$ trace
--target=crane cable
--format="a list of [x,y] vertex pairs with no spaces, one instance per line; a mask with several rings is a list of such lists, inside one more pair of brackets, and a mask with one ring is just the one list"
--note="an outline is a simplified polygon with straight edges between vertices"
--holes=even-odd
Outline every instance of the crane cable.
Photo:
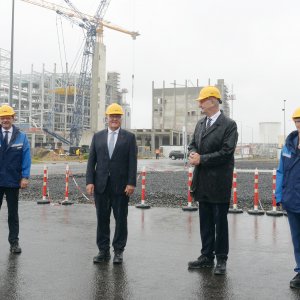
[[[135,40],[132,40],[132,75],[131,100],[130,106],[131,108],[131,119],[132,121],[133,112],[134,94],[134,88],[135,70]],[[135,10],[134,12],[135,5],[135,0],[132,0],[132,13],[133,27],[131,28],[135,28]]]
[[73,62],[69,71],[70,76],[73,76],[75,74],[77,65],[78,65],[80,58],[82,57],[83,49],[85,41],[85,37],[84,37],[81,43],[80,47],[78,47],[78,50],[75,57]]
[[[85,40],[86,38],[84,30],[82,29],[84,36],[84,37],[74,59],[74,60],[69,71],[66,67],[66,77],[67,75],[66,85],[68,85],[70,76],[75,74],[76,70],[76,68],[82,55],[82,50],[84,46]],[[56,18],[56,24],[58,41],[59,51],[60,61],[62,72],[63,74],[64,72],[63,61],[62,56],[61,43],[59,31],[58,16]],[[60,23],[61,31],[63,48],[64,52],[65,62],[67,62],[67,57],[65,43],[63,27],[62,20],[61,16],[59,16],[60,20]]]
[[[60,16],[60,23],[62,38],[63,46],[64,54],[65,62],[67,65],[67,60],[66,49],[65,44],[64,33],[63,28],[62,19]],[[68,70],[66,70],[67,75],[66,73],[67,77],[68,75]]]
[[58,21],[57,23],[58,19],[58,15],[56,15],[56,27],[57,33],[58,43],[59,51],[60,61],[61,65],[62,73],[64,72],[63,65],[62,57],[61,52],[61,47],[59,34],[58,25]]

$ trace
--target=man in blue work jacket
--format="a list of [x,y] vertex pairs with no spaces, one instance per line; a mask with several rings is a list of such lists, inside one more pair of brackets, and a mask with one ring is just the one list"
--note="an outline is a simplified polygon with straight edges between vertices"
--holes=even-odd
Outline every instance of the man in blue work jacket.
[[19,189],[27,187],[30,174],[31,161],[30,150],[30,146],[26,135],[13,125],[15,118],[15,113],[12,107],[8,105],[2,105],[0,108],[0,138],[1,142],[0,153],[0,210],[4,195],[6,195],[6,198],[8,210],[8,219],[9,233],[8,240],[10,244],[10,251],[14,254],[20,254],[22,251],[19,245],[19,220],[18,209]]
[[294,112],[292,117],[297,130],[291,132],[286,139],[286,141],[281,153],[280,161],[276,178],[276,201],[278,205],[282,204],[282,206],[287,212],[294,249],[294,251],[296,266],[294,270],[297,274],[290,282],[290,287],[300,289],[300,107]]

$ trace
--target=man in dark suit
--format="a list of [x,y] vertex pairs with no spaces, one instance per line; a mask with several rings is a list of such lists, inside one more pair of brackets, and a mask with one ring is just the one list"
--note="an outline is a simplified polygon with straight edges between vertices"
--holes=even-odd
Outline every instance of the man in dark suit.
[[238,136],[236,123],[232,120],[224,115],[219,106],[221,102],[221,96],[219,90],[213,86],[208,86],[201,89],[198,99],[202,113],[206,115],[206,118],[199,120],[196,126],[192,140],[189,146],[189,160],[190,164],[195,166],[192,185],[191,189],[195,200],[199,202],[200,231],[202,245],[201,256],[195,261],[189,262],[188,267],[191,269],[210,268],[214,267],[214,258],[216,255],[217,264],[213,274],[222,275],[226,273],[226,264],[229,250],[227,217],[231,195],[231,191],[234,163],[234,153],[237,142]]
[[128,204],[130,195],[133,193],[136,185],[137,161],[137,149],[135,135],[125,130],[121,129],[121,119],[123,112],[121,105],[114,103],[107,107],[106,113],[108,121],[108,128],[97,133],[93,137],[91,145],[86,175],[87,193],[90,195],[94,194],[97,217],[97,245],[99,249],[99,254],[93,258],[94,263],[101,263],[110,259],[110,217],[112,208],[116,224],[112,245],[114,249],[114,255],[113,264],[121,264],[123,261],[123,252],[126,245],[128,232],[127,227]]

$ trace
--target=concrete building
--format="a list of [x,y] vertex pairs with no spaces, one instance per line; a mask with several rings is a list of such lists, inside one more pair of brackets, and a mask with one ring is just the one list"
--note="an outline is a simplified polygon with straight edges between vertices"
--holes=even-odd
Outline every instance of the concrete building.
[[107,74],[106,93],[106,106],[110,105],[112,103],[119,103],[119,105],[122,101],[122,94],[120,90],[120,74],[116,72],[108,72]]
[[[137,137],[138,146],[146,146],[150,147],[152,154],[155,149],[168,145],[184,145],[189,143],[196,124],[199,119],[204,117],[200,112],[198,104],[195,100],[198,96],[202,86],[199,86],[198,81],[196,86],[188,86],[187,80],[184,85],[179,84],[174,81],[171,87],[167,87],[164,81],[162,88],[155,88],[154,81],[152,84],[152,127],[150,130],[140,129],[134,131]],[[228,102],[228,90],[224,82],[224,79],[218,79],[215,85],[221,92],[223,103],[221,104],[221,108],[227,116],[231,115]]]
[[106,107],[111,104],[113,103],[117,103],[121,105],[124,111],[123,121],[122,124],[122,128],[127,129],[131,129],[131,107],[126,98],[128,91],[127,89],[120,89],[120,74],[116,72],[108,72],[107,74],[106,95]]

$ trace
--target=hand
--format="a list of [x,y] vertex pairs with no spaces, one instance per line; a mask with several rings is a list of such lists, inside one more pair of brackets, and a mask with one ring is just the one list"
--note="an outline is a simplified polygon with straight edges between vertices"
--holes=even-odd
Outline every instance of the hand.
[[131,185],[127,185],[125,189],[125,193],[128,197],[132,195],[135,189],[135,187]]
[[22,178],[20,184],[21,189],[27,188],[29,184],[29,180],[26,178]]
[[201,160],[200,157],[200,155],[199,154],[195,152],[191,152],[189,156],[189,162],[190,164],[196,166],[194,165],[199,165]]
[[91,196],[94,194],[94,184],[88,184],[86,187],[87,194]]

